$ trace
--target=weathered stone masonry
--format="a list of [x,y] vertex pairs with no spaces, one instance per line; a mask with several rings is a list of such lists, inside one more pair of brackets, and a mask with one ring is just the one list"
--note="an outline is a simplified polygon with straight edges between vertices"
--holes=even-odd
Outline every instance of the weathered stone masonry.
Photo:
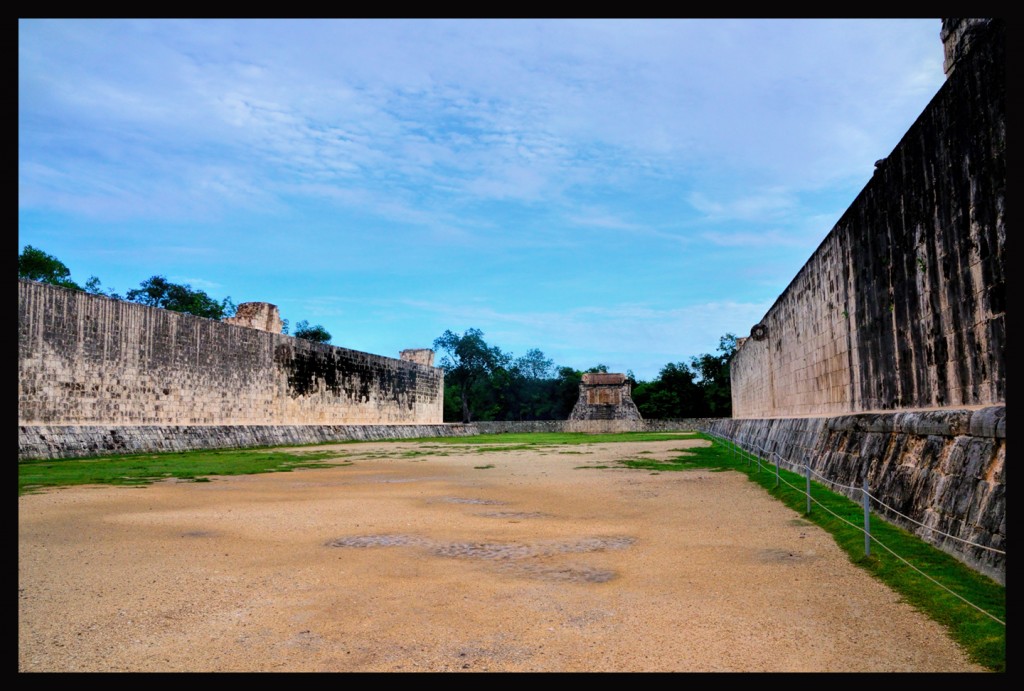
[[249,328],[28,281],[19,281],[19,425],[278,425],[429,424],[442,422],[443,371],[417,362],[369,354]]
[[620,373],[583,373],[579,389],[579,397],[568,419],[576,421],[591,420],[640,420],[641,416],[631,396],[631,387],[625,375]]
[[741,342],[731,364],[733,419],[710,421],[702,428],[799,464],[807,464],[826,478],[857,488],[866,476],[871,494],[909,518],[885,517],[1004,583],[1005,556],[939,534],[1005,551],[1006,200],[1005,29],[1002,20],[946,19],[942,24],[947,81],[890,155],[878,162],[872,179],[758,325]]
[[741,418],[844,414],[859,411],[991,405],[1005,403],[1006,286],[1005,211],[1006,187],[1005,52],[1002,22],[973,26],[970,53],[959,57],[945,84],[886,160],[879,161],[874,176],[732,359],[733,416]]
[[[1005,555],[966,544],[971,543],[1006,551],[1005,446],[1005,405],[973,410],[956,409],[857,414],[825,418],[721,419],[701,421],[698,428],[742,443],[745,447],[762,450],[761,456],[775,460],[774,453],[799,468],[808,463],[815,472],[840,484],[831,488],[860,502],[860,492],[842,487],[859,488],[866,476],[871,494],[910,520],[876,505],[872,510],[1000,582],[1005,583]],[[960,540],[946,538],[942,533],[951,535]]]

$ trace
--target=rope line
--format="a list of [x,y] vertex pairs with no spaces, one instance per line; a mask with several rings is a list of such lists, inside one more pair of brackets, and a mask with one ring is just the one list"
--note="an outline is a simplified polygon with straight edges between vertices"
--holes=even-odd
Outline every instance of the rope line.
[[872,536],[872,540],[902,562],[921,575],[950,594],[984,614],[1005,627],[1007,623],[978,606],[972,603],[950,589],[916,567],[883,543],[879,542]]
[[[884,549],[897,559],[937,586],[1001,625],[1006,626],[1006,622],[966,599],[924,572],[872,535],[862,527],[849,521],[828,508],[803,489],[797,487],[781,477],[778,479],[799,494],[806,496],[823,510],[849,526],[866,535],[868,539]],[[1004,554],[1004,551],[978,544],[952,536],[925,525],[896,511],[861,488],[855,488],[837,483],[825,478],[810,468],[809,463],[802,465],[813,474],[832,484],[865,493],[871,499],[902,517],[937,533],[974,546]],[[777,459],[784,460],[778,452],[768,451],[763,447],[758,447],[768,455],[774,455]],[[727,439],[710,432],[705,432],[719,439]]]
[[[825,477],[811,468],[810,467],[810,472],[814,475],[820,478],[824,481],[836,486],[855,491],[859,492],[863,492],[862,488],[845,485],[838,482]],[[805,463],[805,468],[807,465]]]
[[[890,513],[951,540],[999,554],[1006,555],[1004,550],[980,544],[945,532],[916,520],[899,511],[868,492],[869,498],[873,500],[876,504],[887,509]],[[798,464],[785,459],[777,451],[769,451],[765,448],[754,444],[750,444],[768,455],[772,455],[786,464],[788,469],[795,471],[796,467],[808,468],[808,464]],[[846,485],[830,479],[810,468],[812,474],[826,483],[856,492],[864,492],[863,488]],[[834,452],[850,456],[856,455],[842,450]],[[806,451],[814,450],[809,447],[803,446],[797,446]],[[717,437],[714,433],[705,432]]]
[[976,547],[1005,555],[1005,551],[992,547],[980,544],[949,534],[920,522],[900,512],[868,493],[869,498],[888,510],[906,520],[945,537]]

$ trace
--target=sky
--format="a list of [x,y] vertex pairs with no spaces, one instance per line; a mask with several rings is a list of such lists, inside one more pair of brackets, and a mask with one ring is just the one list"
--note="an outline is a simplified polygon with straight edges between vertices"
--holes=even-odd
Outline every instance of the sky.
[[597,365],[652,381],[664,366],[718,350],[723,335],[747,336],[869,181],[876,161],[892,151],[944,82],[940,19],[446,19],[216,20],[20,19],[18,52],[19,254],[28,244],[60,259],[80,285],[95,275],[103,288],[123,294],[155,274],[233,302],[275,303],[292,327],[302,319],[330,331],[333,345],[391,357],[408,348],[428,348],[446,331],[482,330],[485,342],[517,357],[538,348],[557,365],[583,370]]

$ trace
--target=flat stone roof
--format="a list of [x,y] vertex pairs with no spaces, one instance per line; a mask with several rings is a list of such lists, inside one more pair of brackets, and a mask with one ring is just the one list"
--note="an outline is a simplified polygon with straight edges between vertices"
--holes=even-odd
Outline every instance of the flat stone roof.
[[624,384],[627,380],[625,375],[621,373],[584,373],[582,376],[582,383],[586,385],[619,385]]

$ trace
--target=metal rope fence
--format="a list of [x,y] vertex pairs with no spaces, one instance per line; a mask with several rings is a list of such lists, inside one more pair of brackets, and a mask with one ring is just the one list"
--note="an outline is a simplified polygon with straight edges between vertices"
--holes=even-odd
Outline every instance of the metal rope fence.
[[[777,464],[784,464],[790,471],[797,472],[798,465],[805,472],[809,473],[828,485],[848,490],[852,493],[865,493],[868,489],[843,484],[835,480],[828,478],[813,470],[809,464],[798,464],[783,457],[777,452],[751,442],[745,442],[721,436],[708,430],[702,430],[709,434],[723,439],[727,439],[749,453],[754,453],[746,448],[746,445],[768,457],[774,457]],[[901,512],[868,492],[867,496],[875,503],[876,508],[880,507],[890,514],[898,517],[948,539],[1001,555],[1007,555],[1004,550],[981,544],[953,535],[921,522]],[[815,451],[814,447],[795,444],[793,446],[806,452],[811,452]],[[837,453],[853,457],[858,455],[843,451],[835,450],[828,453]]]
[[[914,523],[951,539],[1005,555],[1005,551],[972,542],[937,530],[908,517],[885,504],[869,493],[866,475],[860,488],[834,481],[812,470],[809,463],[798,463],[785,458],[776,451],[746,440],[730,438],[703,428],[704,433],[712,437],[729,443],[733,457],[744,460],[749,467],[756,463],[758,474],[762,471],[762,453],[774,467],[776,488],[781,484],[807,496],[807,514],[811,513],[812,503],[842,522],[865,534],[865,555],[870,557],[870,547],[873,542],[904,564],[940,588],[1003,626],[1005,622],[950,589],[927,574],[872,535],[870,531],[870,517],[871,501]],[[861,494],[864,519],[863,528],[838,515],[811,495],[811,475],[821,479],[824,483]],[[802,470],[806,480],[806,488],[799,488],[780,476],[779,469],[784,463],[790,471],[799,474]],[[800,447],[807,451],[811,447]]]

